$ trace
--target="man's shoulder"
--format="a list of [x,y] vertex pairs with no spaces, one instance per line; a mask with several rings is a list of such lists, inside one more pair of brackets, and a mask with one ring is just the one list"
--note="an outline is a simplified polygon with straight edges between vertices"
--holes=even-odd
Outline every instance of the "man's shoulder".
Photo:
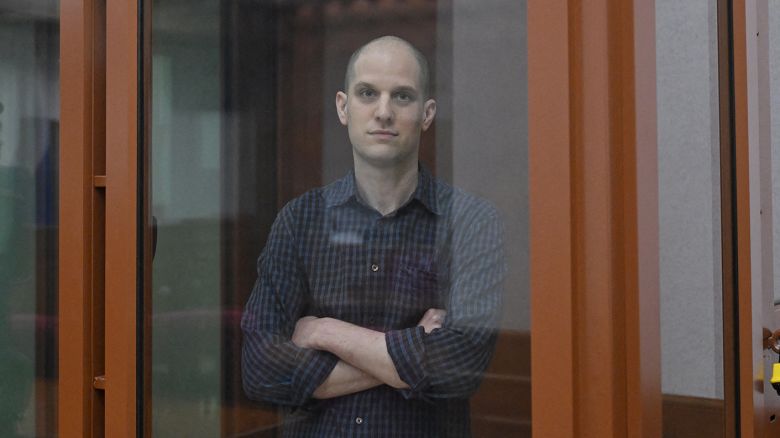
[[494,204],[488,199],[448,183],[438,178],[434,178],[434,184],[436,188],[436,195],[438,207],[444,215],[450,217],[452,221],[456,223],[471,222],[485,220],[497,220],[499,217],[498,211]]
[[326,186],[311,189],[287,202],[280,211],[279,215],[288,215],[292,217],[297,217],[303,214],[309,214],[323,209],[325,206],[323,191]]
[[339,204],[349,197],[352,191],[350,177],[351,179],[351,173],[341,178],[326,185],[310,189],[289,201],[279,212],[279,216],[286,216],[292,219],[301,218],[308,220],[312,220],[315,216],[323,212],[328,206]]

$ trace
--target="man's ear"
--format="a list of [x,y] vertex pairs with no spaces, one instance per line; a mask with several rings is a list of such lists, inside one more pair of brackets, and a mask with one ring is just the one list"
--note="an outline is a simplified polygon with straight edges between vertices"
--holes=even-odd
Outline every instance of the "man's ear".
[[347,112],[347,96],[343,91],[337,92],[335,101],[337,113],[340,121],[342,125],[347,126],[348,121]]
[[422,130],[424,131],[428,129],[433,122],[436,112],[436,101],[433,99],[429,99],[424,103],[423,112],[423,117]]

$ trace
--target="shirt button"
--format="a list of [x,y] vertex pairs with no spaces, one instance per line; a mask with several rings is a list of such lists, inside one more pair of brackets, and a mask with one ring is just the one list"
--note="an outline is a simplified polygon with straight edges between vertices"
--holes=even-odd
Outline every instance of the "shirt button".
[[371,271],[373,272],[377,272],[379,270],[379,266],[376,264],[372,264],[371,267]]
[[356,417],[355,419],[355,423],[359,425],[363,423],[363,421],[362,417]]

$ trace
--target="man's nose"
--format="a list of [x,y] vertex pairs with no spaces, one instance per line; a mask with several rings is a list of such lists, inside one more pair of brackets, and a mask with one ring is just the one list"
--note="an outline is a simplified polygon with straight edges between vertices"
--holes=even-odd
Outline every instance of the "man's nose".
[[383,123],[387,123],[393,120],[393,110],[391,106],[390,97],[388,96],[381,96],[377,102],[377,106],[375,112],[375,118]]

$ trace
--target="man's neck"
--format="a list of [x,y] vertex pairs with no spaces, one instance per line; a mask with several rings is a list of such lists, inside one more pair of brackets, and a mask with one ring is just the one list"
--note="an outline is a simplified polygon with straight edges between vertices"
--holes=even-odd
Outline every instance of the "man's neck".
[[358,191],[362,199],[371,207],[375,209],[384,216],[398,209],[409,199],[416,189],[418,178],[418,168],[417,161],[415,160],[409,164],[402,166],[383,168],[378,168],[356,162],[355,169],[355,177]]

